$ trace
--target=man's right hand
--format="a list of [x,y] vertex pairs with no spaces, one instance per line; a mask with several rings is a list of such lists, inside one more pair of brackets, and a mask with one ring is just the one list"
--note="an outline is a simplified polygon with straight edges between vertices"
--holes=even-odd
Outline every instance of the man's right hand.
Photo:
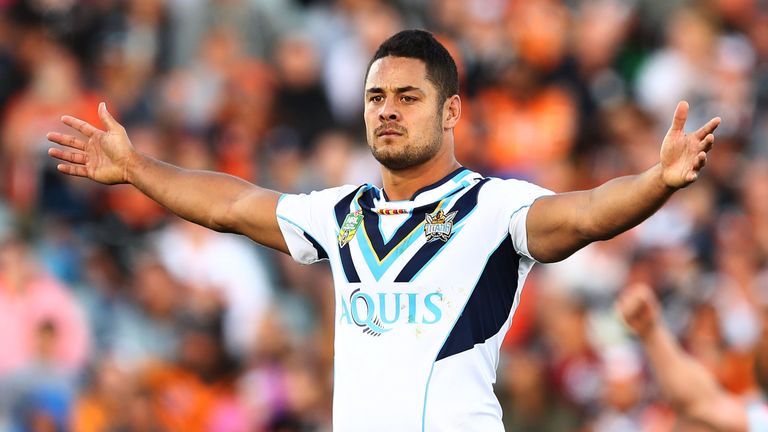
[[58,165],[58,170],[65,174],[89,178],[104,184],[128,183],[181,218],[217,231],[242,234],[265,246],[287,253],[288,249],[277,219],[276,210],[281,194],[255,185],[244,180],[227,174],[203,170],[188,170],[142,155],[134,149],[124,129],[109,113],[102,102],[97,110],[105,130],[101,130],[82,120],[68,116],[61,117],[64,123],[81,133],[86,139],[59,133],[48,133],[48,139],[65,147],[49,149],[49,155],[65,162]]
[[124,128],[111,115],[107,110],[106,105],[102,102],[98,108],[98,113],[106,131],[97,128],[87,122],[71,116],[62,116],[62,122],[68,126],[80,132],[87,140],[71,135],[52,132],[47,134],[48,140],[66,147],[65,149],[57,148],[50,148],[47,154],[68,163],[61,163],[56,166],[60,172],[70,175],[89,178],[103,184],[129,183],[128,168],[130,161],[138,155],[131,143]]
[[615,306],[626,323],[638,336],[642,338],[649,334],[653,328],[659,324],[659,311],[660,307],[655,295],[647,285],[639,284],[630,287],[620,294]]

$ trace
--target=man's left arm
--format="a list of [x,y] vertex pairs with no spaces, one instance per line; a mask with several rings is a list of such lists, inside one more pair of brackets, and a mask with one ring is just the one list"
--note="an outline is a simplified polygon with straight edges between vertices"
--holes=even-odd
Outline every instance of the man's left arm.
[[609,239],[637,225],[658,210],[676,190],[687,186],[697,180],[700,170],[706,165],[707,155],[714,143],[714,131],[720,123],[720,117],[714,118],[695,132],[685,135],[684,128],[689,108],[687,102],[680,102],[676,108],[672,124],[663,141],[660,152],[660,163],[640,174],[613,179],[592,190],[571,192],[541,197],[534,202],[529,210],[526,223],[529,253],[537,260],[543,262],[555,262],[566,258],[579,249],[594,241]]

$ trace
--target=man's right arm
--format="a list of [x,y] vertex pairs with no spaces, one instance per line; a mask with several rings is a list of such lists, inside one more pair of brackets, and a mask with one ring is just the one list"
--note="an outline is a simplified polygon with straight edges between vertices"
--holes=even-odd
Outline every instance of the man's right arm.
[[737,432],[748,432],[747,408],[743,400],[724,391],[705,367],[685,352],[662,321],[657,300],[649,287],[640,285],[630,288],[621,295],[617,302],[617,308],[625,321],[637,335],[648,357],[662,393],[675,409],[689,419],[718,431]]
[[48,133],[48,139],[66,148],[50,148],[49,154],[65,162],[58,165],[58,170],[69,175],[85,177],[104,184],[130,183],[148,196],[182,218],[218,231],[240,233],[261,244],[288,253],[288,249],[277,222],[276,209],[280,194],[254,185],[244,180],[226,174],[208,171],[183,169],[139,153],[132,146],[124,128],[108,112],[103,102],[99,107],[99,117],[107,130],[99,129],[88,123],[74,117],[64,116],[61,121],[78,131],[87,139],[59,133]]
[[288,253],[288,249],[277,222],[276,209],[280,194],[274,191],[259,187],[239,178],[227,174],[201,170],[187,170],[137,153],[126,170],[127,181],[148,196],[182,218],[217,231],[244,234],[260,244]]

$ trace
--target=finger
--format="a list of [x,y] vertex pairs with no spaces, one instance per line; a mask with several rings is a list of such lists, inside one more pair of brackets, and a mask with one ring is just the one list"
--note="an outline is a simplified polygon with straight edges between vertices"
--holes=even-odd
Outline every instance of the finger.
[[122,126],[120,125],[108,111],[104,102],[99,103],[98,113],[100,118],[102,122],[106,127],[108,131],[113,132],[119,132],[123,130]]
[[644,300],[641,293],[635,291],[629,300],[630,310],[632,316],[637,316],[642,310],[644,304]]
[[675,110],[672,123],[670,130],[677,131],[683,131],[688,114],[689,106],[686,101],[680,101]]
[[705,136],[705,137],[700,143],[702,147],[702,151],[707,152],[708,152],[712,149],[715,139],[715,138],[713,134],[709,134]]
[[81,165],[59,164],[57,166],[57,170],[65,174],[82,177],[87,177],[87,170],[85,166]]
[[630,318],[635,315],[639,300],[637,291],[629,287],[622,295],[619,300],[619,306],[623,314],[626,318]]
[[635,299],[630,295],[624,297],[619,300],[619,304],[618,306],[622,316],[626,322],[627,321],[630,320],[635,313]]
[[[628,293],[629,292],[635,293],[635,295],[642,295],[648,292],[650,288],[649,288],[647,284],[639,282],[635,282],[630,285],[627,289]],[[639,293],[641,294],[636,294]]]
[[47,151],[49,155],[58,159],[76,164],[83,165],[87,162],[87,156],[85,153],[69,151],[65,151],[60,149],[55,148],[51,148]]
[[715,117],[708,122],[703,126],[695,132],[695,136],[699,139],[702,139],[709,134],[710,134],[720,125],[721,121],[721,117]]
[[635,283],[628,288],[628,291],[632,294],[632,298],[636,300],[638,304],[638,309],[642,305],[647,304],[653,300],[654,296],[650,288],[647,284],[641,283]]
[[61,119],[63,123],[77,130],[85,136],[90,137],[95,133],[99,131],[99,129],[88,123],[80,119],[70,116],[63,116]]
[[702,151],[697,155],[696,166],[695,170],[698,171],[702,169],[706,164],[707,160],[707,153]]
[[46,135],[48,140],[61,145],[73,148],[80,150],[84,150],[86,145],[85,141],[79,140],[74,135],[63,134],[55,132],[51,132]]

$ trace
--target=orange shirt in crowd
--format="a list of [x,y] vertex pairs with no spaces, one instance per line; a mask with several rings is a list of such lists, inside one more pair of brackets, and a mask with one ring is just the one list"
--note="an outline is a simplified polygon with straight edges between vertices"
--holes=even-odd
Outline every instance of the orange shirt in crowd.
[[137,189],[131,186],[115,186],[106,191],[106,201],[110,210],[116,213],[119,218],[126,224],[135,229],[150,229],[158,225],[167,215],[166,210],[159,204],[149,198]]
[[73,408],[71,426],[73,432],[98,432],[107,430],[111,427],[110,409],[104,402],[96,398],[86,396],[77,400]]
[[490,89],[480,95],[478,101],[485,120],[486,148],[486,165],[497,173],[527,172],[539,165],[561,160],[567,156],[573,144],[577,125],[577,112],[574,102],[567,92],[557,87],[546,87],[525,101],[517,100],[501,89]]
[[[146,384],[152,396],[153,409],[160,423],[165,429],[173,431],[198,432],[209,432],[219,429],[216,424],[222,411],[229,411],[233,396],[233,389],[230,383],[225,380],[207,383],[190,371],[181,367],[173,365],[159,365],[146,372]],[[244,419],[233,423],[241,423],[237,430],[243,427]]]

